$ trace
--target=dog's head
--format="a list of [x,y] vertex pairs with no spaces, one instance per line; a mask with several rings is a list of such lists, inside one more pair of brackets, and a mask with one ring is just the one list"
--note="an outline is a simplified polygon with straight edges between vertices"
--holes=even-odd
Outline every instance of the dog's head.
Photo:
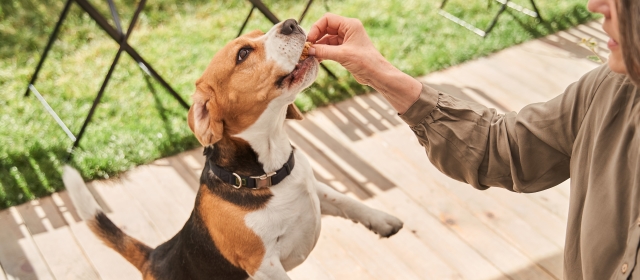
[[309,57],[299,62],[307,36],[295,20],[291,19],[277,24],[266,34],[260,31],[253,31],[230,42],[215,55],[202,76],[196,83],[196,91],[193,97],[193,104],[188,115],[189,126],[203,146],[213,145],[225,135],[234,135],[241,132],[257,121],[271,103],[277,108],[283,108],[282,113],[286,112],[286,118],[299,119],[303,117],[293,103],[298,93],[312,84],[317,75],[318,63],[314,57]]

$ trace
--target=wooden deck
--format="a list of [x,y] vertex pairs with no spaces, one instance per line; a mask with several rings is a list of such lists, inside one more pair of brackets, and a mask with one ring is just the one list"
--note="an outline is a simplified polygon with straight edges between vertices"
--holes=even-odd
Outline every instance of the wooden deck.
[[[378,94],[370,94],[310,112],[302,122],[287,122],[291,142],[308,156],[319,180],[371,206],[396,215],[406,223],[404,229],[391,239],[380,239],[360,225],[339,218],[325,217],[319,242],[307,261],[289,274],[296,279],[562,279],[563,250],[569,191],[568,181],[548,191],[527,195],[513,193],[500,189],[481,191],[447,178],[432,166],[411,131]],[[120,256],[100,243],[78,217],[66,193],[60,192],[49,197],[0,211],[0,279],[140,279],[139,273]],[[547,100],[563,92],[565,87],[598,65],[584,58],[591,53],[575,43],[582,38],[593,37],[606,50],[606,37],[597,21],[574,29],[508,49],[497,54],[426,76],[420,79],[440,90],[465,99],[474,100],[502,111],[516,111],[529,103]],[[90,182],[89,186],[112,220],[129,234],[153,247],[173,236],[183,225],[192,209],[198,180],[203,164],[202,150],[198,149],[135,168],[118,180]]]

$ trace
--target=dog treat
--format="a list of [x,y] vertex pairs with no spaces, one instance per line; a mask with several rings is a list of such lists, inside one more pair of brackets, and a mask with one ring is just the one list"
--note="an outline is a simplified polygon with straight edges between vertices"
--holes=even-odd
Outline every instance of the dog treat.
[[299,59],[299,61],[301,61],[307,58],[309,55],[308,56],[308,51],[311,46],[311,42],[305,42],[303,50],[301,55]]

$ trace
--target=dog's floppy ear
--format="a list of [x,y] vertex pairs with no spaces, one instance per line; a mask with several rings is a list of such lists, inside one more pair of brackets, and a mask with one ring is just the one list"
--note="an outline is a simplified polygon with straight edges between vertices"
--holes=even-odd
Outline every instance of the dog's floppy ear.
[[301,112],[294,103],[292,103],[288,105],[286,115],[286,119],[292,119],[299,120],[303,120],[304,118]]
[[193,96],[193,104],[190,109],[188,115],[188,123],[190,128],[200,143],[204,146],[209,146],[214,144],[222,138],[223,129],[223,125],[221,121],[213,117],[211,113],[215,106],[214,102],[210,102],[210,99],[203,93],[197,91]]

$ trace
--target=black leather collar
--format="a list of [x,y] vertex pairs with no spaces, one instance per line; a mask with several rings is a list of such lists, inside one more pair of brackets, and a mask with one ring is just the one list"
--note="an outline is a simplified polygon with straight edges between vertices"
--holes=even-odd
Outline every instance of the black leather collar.
[[279,170],[270,173],[257,176],[242,176],[226,170],[209,160],[210,170],[222,181],[229,184],[238,189],[242,187],[253,189],[259,189],[268,188],[279,183],[283,180],[290,174],[294,167],[295,163],[294,151],[293,149],[288,160]]

